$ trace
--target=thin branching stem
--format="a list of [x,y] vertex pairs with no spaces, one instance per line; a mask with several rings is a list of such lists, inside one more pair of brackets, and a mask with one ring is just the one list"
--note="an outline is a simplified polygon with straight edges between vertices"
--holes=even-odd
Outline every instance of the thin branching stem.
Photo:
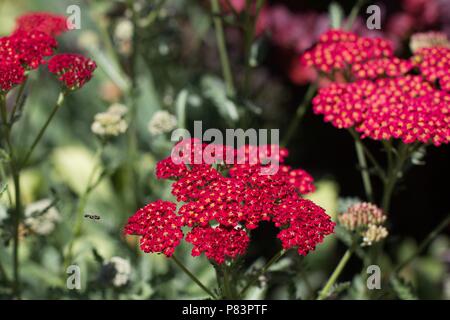
[[259,277],[265,274],[271,266],[279,260],[286,252],[286,250],[281,250],[275,254],[266,264],[263,268],[261,268],[259,272],[258,272],[250,279],[245,287],[241,290],[240,295],[242,297],[244,297],[247,291],[258,281]]
[[222,68],[223,77],[225,82],[227,95],[230,97],[235,97],[235,89],[233,77],[230,64],[227,50],[226,45],[223,23],[220,16],[221,12],[218,0],[211,0],[211,6],[213,17],[213,21],[215,29],[217,44],[218,49]]
[[345,253],[325,285],[319,294],[317,300],[322,300],[328,297],[333,286],[336,282],[346,265],[352,255],[354,250],[350,247]]
[[199,287],[213,299],[217,299],[216,295],[209,289],[188,269],[184,265],[175,255],[172,255],[171,258],[182,270],[184,272],[196,283]]

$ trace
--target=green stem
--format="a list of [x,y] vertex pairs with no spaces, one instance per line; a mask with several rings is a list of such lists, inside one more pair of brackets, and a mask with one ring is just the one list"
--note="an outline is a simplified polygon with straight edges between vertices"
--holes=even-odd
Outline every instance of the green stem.
[[5,283],[8,284],[10,283],[8,282],[10,282],[7,274],[5,269],[2,264],[0,260],[0,275]]
[[230,276],[228,268],[225,266],[223,269],[223,279],[224,297],[226,299],[233,299],[233,296],[230,285]]
[[15,211],[13,225],[14,229],[13,250],[13,279],[14,277],[13,286],[13,296],[20,298],[20,282],[19,259],[19,240],[20,242],[19,233],[19,228],[22,211],[21,200],[20,177],[20,170],[15,166],[14,162],[11,162],[11,169],[13,177],[14,184],[15,204]]
[[74,230],[74,235],[76,239],[81,233],[83,221],[83,214],[85,210],[88,198],[91,192],[93,191],[92,186],[97,172],[101,162],[101,158],[103,153],[104,147],[103,143],[97,150],[93,158],[94,166],[88,178],[88,182],[85,190],[81,195],[79,203],[76,214],[76,222]]
[[290,123],[288,127],[286,135],[285,135],[281,145],[286,147],[295,133],[299,124],[306,113],[311,100],[316,92],[317,88],[317,84],[313,83],[314,84],[310,84],[301,103],[297,108],[296,113],[294,117]]
[[128,158],[126,172],[127,185],[131,186],[127,195],[130,207],[136,208],[139,204],[140,192],[138,181],[138,177],[135,166],[138,156],[138,134],[137,121],[138,109],[137,98],[138,90],[137,65],[139,45],[140,40],[138,30],[139,30],[138,19],[138,14],[135,10],[132,0],[128,0],[128,6],[132,13],[132,20],[134,28],[132,54],[129,61],[130,67],[130,72],[129,76],[131,80],[131,86],[128,95],[128,99],[129,111],[128,115],[129,119],[129,126],[127,131],[128,153]]
[[147,17],[141,19],[140,26],[144,28],[149,26],[150,25],[155,21],[159,14],[161,9],[165,3],[167,1],[165,0],[160,0],[154,7],[147,16]]
[[217,298],[214,293],[205,286],[193,273],[189,271],[179,259],[174,255],[172,255],[172,259],[188,276],[206,293],[213,299],[217,299]]
[[0,94],[0,114],[2,122],[2,128],[4,128],[4,135],[6,144],[8,148],[9,154],[10,152],[10,157],[13,157],[13,150],[11,142],[11,130],[10,125],[8,122],[7,111],[6,100],[6,96],[2,94]]
[[101,145],[97,150],[93,158],[94,166],[91,171],[89,175],[87,184],[85,189],[81,195],[78,204],[76,212],[76,220],[73,232],[72,238],[69,244],[67,254],[65,261],[65,266],[66,268],[73,258],[73,246],[76,239],[81,235],[83,223],[83,214],[85,210],[89,195],[94,190],[93,185],[98,185],[98,181],[94,183],[94,179],[96,175],[99,166],[101,162],[101,157],[103,153],[104,147],[103,141]]
[[[384,186],[382,201],[382,208],[386,214],[389,212],[393,192],[398,181],[401,176],[403,168],[405,161],[409,158],[410,152],[408,145],[401,143],[399,150],[398,150],[396,159],[392,159],[392,164],[390,165]],[[390,149],[388,152],[392,152]]]
[[5,129],[5,138],[9,151],[10,162],[9,162],[14,184],[15,206],[13,221],[13,277],[12,292],[14,297],[20,298],[20,283],[19,260],[19,228],[21,215],[22,211],[21,200],[20,177],[20,167],[16,164],[16,160],[14,154],[14,150],[12,146],[11,139],[10,127],[7,120],[6,96],[1,94],[0,97],[0,112],[3,126]]
[[211,0],[211,4],[214,24],[215,28],[217,42],[217,46],[219,51],[220,59],[222,67],[222,71],[225,82],[227,94],[230,98],[235,96],[235,89],[231,69],[227,51],[226,46],[223,24],[220,15],[221,14],[218,0]]
[[[349,131],[353,138],[355,143],[355,149],[357,156],[359,167],[360,167],[361,175],[365,192],[368,201],[373,202],[374,200],[372,185],[370,174],[368,168],[366,157],[366,153],[369,152],[365,148],[358,134],[354,130],[353,128],[350,128]],[[372,155],[371,159],[374,164],[380,168],[375,159]],[[382,179],[384,178],[384,172],[380,169],[376,170],[381,170],[380,174]]]
[[240,297],[244,297],[245,293],[257,282],[259,277],[265,274],[271,266],[279,260],[286,252],[285,250],[281,250],[271,258],[261,270],[249,280],[247,284],[242,290],[240,293]]
[[364,150],[363,148],[362,141],[359,139],[355,139],[355,148],[359,165],[360,167],[362,179],[366,196],[368,201],[373,202],[374,198],[373,197],[373,192],[371,180],[370,175],[368,168]]
[[450,214],[448,214],[441,223],[434,228],[421,243],[415,253],[413,254],[397,266],[394,270],[394,274],[397,274],[399,272],[413,261],[420,253],[424,251],[429,244],[450,224]]
[[252,47],[256,32],[256,27],[259,15],[265,0],[257,0],[255,6],[255,11],[253,16],[252,13],[252,1],[247,0],[245,13],[246,13],[244,26],[245,38],[244,52],[245,60],[244,86],[244,91],[247,95],[250,81],[251,55],[252,51]]
[[367,0],[358,0],[354,6],[353,6],[352,10],[349,15],[347,19],[347,21],[344,27],[344,30],[349,31],[352,27],[357,16],[361,8]]
[[343,256],[335,269],[325,285],[319,294],[317,300],[322,300],[328,297],[330,291],[332,287],[335,283],[352,255],[353,251],[353,249],[348,249]]
[[367,157],[367,159],[371,162],[379,177],[383,182],[386,180],[386,173],[385,173],[383,168],[382,167],[371,152],[370,151],[364,144],[356,131],[352,128],[348,130],[355,140],[355,141],[359,140],[361,143],[361,148],[362,146],[364,152]]
[[6,193],[8,200],[9,206],[11,207],[13,202],[12,199],[11,193],[8,187],[8,184],[6,183],[7,179],[5,171],[4,164],[0,164],[0,177],[2,181],[5,181],[5,184],[1,187],[5,188],[5,189],[0,191],[0,195],[2,191],[3,191]]
[[14,120],[15,114],[17,110],[17,109],[21,102],[21,98],[27,83],[28,78],[27,76],[20,86],[17,95],[14,106],[11,112],[10,118],[10,122],[11,124]]
[[300,276],[304,283],[307,290],[307,292],[305,295],[305,299],[310,299],[311,297],[314,293],[314,289],[312,285],[307,276],[306,272],[302,269],[299,271],[300,275]]
[[28,151],[22,163],[22,166],[26,166],[35,148],[41,139],[50,123],[58,110],[62,105],[64,101],[65,97],[65,93],[61,92],[58,97],[57,101],[53,109],[44,125],[39,132]]

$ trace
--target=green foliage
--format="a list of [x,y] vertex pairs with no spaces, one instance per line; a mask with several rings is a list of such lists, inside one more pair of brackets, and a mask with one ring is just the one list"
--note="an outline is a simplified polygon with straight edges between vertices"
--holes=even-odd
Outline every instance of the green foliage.
[[397,276],[393,276],[390,281],[390,284],[397,297],[402,300],[416,300],[417,298],[416,294],[413,292],[414,290],[412,285],[401,278]]

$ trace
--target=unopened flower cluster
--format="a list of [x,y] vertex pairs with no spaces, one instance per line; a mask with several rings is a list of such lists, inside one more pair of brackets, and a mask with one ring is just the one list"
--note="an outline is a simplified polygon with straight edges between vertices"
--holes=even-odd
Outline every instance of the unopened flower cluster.
[[[66,17],[47,13],[31,13],[18,18],[15,30],[11,35],[0,38],[0,93],[6,93],[16,86],[24,82],[28,71],[36,69],[41,65],[46,63],[45,58],[53,55],[57,45],[55,37],[63,32],[67,31]],[[60,80],[70,89],[75,89],[80,87],[90,79],[96,66],[94,62],[86,58],[79,55],[74,55],[63,54],[56,55],[50,60],[49,67],[50,72],[57,74]]]
[[50,199],[42,199],[27,206],[25,210],[25,215],[24,224],[27,229],[36,234],[45,236],[50,234],[55,228],[57,223],[61,221],[61,216],[58,210],[54,206]]
[[128,124],[124,118],[128,110],[126,106],[117,103],[110,106],[106,112],[102,112],[95,115],[94,123],[93,121],[91,128],[93,133],[103,138],[114,137],[124,133],[128,129]]
[[372,244],[380,241],[388,236],[388,232],[384,225],[387,217],[382,210],[372,203],[362,202],[351,206],[343,213],[338,216],[338,220],[340,225],[357,236],[362,239],[362,246],[371,246]]
[[450,49],[446,47],[420,48],[410,60],[404,60],[393,56],[392,46],[386,41],[379,39],[362,38],[352,33],[336,30],[332,30],[322,35],[319,43],[301,58],[308,65],[313,66],[333,79],[338,74],[344,75],[347,81],[343,83],[333,82],[327,87],[320,89],[318,94],[313,100],[314,113],[323,115],[326,122],[330,122],[337,128],[354,128],[361,133],[362,139],[367,137],[378,140],[400,139],[407,144],[417,142],[439,146],[450,142],[450,93],[449,69],[450,63]]
[[164,110],[160,111],[158,111],[154,114],[149,122],[148,127],[149,132],[153,135],[159,135],[165,133],[171,132],[173,130],[177,127],[177,119],[175,116]]
[[[159,179],[173,179],[172,193],[180,204],[178,211],[175,203],[160,200],[151,203],[136,212],[129,220],[124,232],[141,236],[140,244],[142,251],[162,253],[170,257],[184,236],[183,227],[188,229],[185,240],[193,245],[192,255],[197,256],[203,253],[210,260],[219,264],[245,254],[250,240],[249,235],[251,230],[257,228],[261,221],[272,221],[280,230],[278,236],[284,249],[296,248],[299,254],[305,255],[323,240],[325,236],[333,232],[334,224],[322,208],[310,201],[302,198],[301,195],[314,191],[313,179],[308,173],[300,169],[293,169],[283,163],[287,155],[287,150],[272,145],[256,147],[247,145],[237,149],[216,145],[216,150],[220,149],[225,154],[233,154],[233,163],[209,164],[189,164],[174,162],[171,156],[157,163],[156,174]],[[193,139],[186,139],[176,145],[173,149],[192,158],[204,154],[212,145],[203,144]],[[260,174],[266,165],[266,159],[271,156],[277,156],[281,164],[279,170],[271,175]]]
[[130,279],[131,271],[131,266],[129,261],[121,257],[115,256],[108,260],[103,263],[99,276],[100,282],[106,285],[111,285],[117,288],[123,287],[127,285]]
[[450,42],[447,37],[445,33],[433,31],[430,32],[426,32],[413,34],[411,37],[409,45],[412,52],[415,53],[419,50],[423,48],[441,47],[445,47],[450,48]]

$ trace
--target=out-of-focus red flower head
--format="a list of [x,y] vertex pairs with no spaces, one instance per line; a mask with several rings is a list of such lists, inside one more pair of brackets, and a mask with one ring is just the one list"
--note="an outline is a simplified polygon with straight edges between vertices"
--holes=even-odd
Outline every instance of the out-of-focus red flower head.
[[48,68],[50,72],[57,75],[59,80],[63,83],[66,88],[70,90],[75,90],[80,88],[87,82],[91,79],[93,73],[96,68],[96,63],[92,60],[87,58],[82,55],[78,54],[58,54],[51,58],[48,64]]
[[19,59],[20,55],[16,51],[10,37],[2,37],[0,40],[0,92],[3,93],[7,92],[12,89],[15,85],[19,84],[24,81],[24,76],[25,70],[22,66]]
[[20,16],[16,21],[16,31],[23,31],[27,32],[34,31],[39,31],[51,36],[56,36],[64,32],[68,31],[66,16],[45,12],[33,12]]
[[0,61],[0,92],[3,93],[7,92],[17,85],[23,82],[25,78],[24,73],[25,71],[19,63],[14,62]]
[[28,69],[34,69],[38,68],[41,64],[45,63],[44,57],[50,56],[54,53],[54,49],[57,47],[57,43],[55,39],[49,35],[40,31],[31,31],[29,32],[21,31],[16,32],[10,37],[17,54],[19,55],[20,62]]
[[[245,9],[246,5],[246,0],[221,0],[220,2],[222,7],[226,12],[234,10],[235,11],[239,13],[240,13]],[[231,8],[230,6],[231,4]]]

